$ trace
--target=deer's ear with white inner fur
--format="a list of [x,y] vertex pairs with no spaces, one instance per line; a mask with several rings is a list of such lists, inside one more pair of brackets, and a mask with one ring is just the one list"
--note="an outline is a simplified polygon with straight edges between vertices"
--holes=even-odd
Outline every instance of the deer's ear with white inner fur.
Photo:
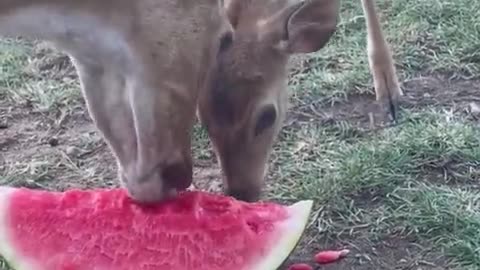
[[339,14],[339,0],[309,0],[305,1],[287,1],[289,3],[279,11],[264,20],[258,21],[259,37],[262,41],[272,42],[273,46],[287,53],[293,54],[296,53],[309,53],[317,51],[324,47],[333,35],[337,26]]

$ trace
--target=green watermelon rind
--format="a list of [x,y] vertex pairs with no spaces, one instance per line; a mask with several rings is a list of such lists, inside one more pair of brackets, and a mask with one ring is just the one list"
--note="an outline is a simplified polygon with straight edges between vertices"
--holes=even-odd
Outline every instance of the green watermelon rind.
[[[281,266],[284,261],[288,258],[297,245],[306,228],[313,205],[313,200],[303,200],[286,207],[289,213],[289,217],[278,224],[278,238],[272,241],[272,248],[264,258],[255,262],[251,265],[241,270],[274,270]],[[42,268],[32,260],[17,253],[14,248],[13,241],[9,240],[9,235],[13,235],[9,232],[8,217],[10,196],[15,190],[15,188],[4,187],[0,187],[0,254],[14,270],[48,270]]]
[[11,234],[9,231],[8,220],[9,204],[10,200],[10,196],[15,190],[14,188],[4,187],[0,187],[0,255],[6,260],[10,267],[16,270],[44,270],[34,266],[33,262],[29,262],[29,258],[22,258],[22,256],[16,253],[13,248],[12,241],[8,238]]
[[302,200],[287,207],[290,217],[278,225],[280,230],[279,231],[281,235],[279,239],[275,241],[271,250],[264,260],[259,261],[258,263],[250,268],[242,270],[274,270],[281,266],[282,264],[289,256],[293,252],[305,230],[313,207],[313,200]]

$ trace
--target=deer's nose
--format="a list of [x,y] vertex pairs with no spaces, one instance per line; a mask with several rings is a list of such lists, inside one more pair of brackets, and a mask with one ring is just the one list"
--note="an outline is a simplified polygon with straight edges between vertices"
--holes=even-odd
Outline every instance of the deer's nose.
[[187,189],[191,185],[193,176],[193,168],[191,163],[187,162],[179,162],[169,165],[163,169],[162,176],[165,182],[169,187],[174,188],[180,191]]
[[247,188],[239,189],[234,189],[228,188],[226,192],[226,194],[235,198],[242,201],[249,202],[255,202],[259,200],[261,195],[261,191],[259,188],[255,187],[254,188],[246,189]]

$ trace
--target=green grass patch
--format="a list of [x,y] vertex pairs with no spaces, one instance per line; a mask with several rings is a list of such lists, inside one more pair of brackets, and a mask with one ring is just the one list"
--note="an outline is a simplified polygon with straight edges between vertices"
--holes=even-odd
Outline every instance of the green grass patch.
[[[422,73],[440,72],[458,77],[477,77],[480,70],[480,20],[480,2],[465,0],[434,0],[414,1],[400,0],[394,1],[376,1],[384,33],[391,46],[398,69],[400,80],[407,79]],[[325,48],[318,52],[305,57],[309,67],[306,72],[297,71],[296,75],[292,76],[291,84],[299,101],[307,103],[318,98],[341,98],[348,94],[357,93],[373,93],[372,80],[368,67],[366,48],[366,30],[361,1],[353,0],[342,0],[339,26],[337,32]]]
[[[377,133],[363,133],[345,123],[323,126],[314,123],[303,124],[299,129],[285,130],[273,156],[274,165],[272,176],[277,184],[272,190],[271,197],[289,200],[312,198],[316,200],[318,207],[318,217],[316,225],[319,237],[333,237],[344,235],[353,238],[360,235],[375,240],[392,233],[392,227],[400,230],[403,235],[412,235],[420,241],[434,241],[436,250],[449,256],[460,269],[480,269],[479,213],[477,187],[480,176],[480,132],[476,126],[457,118],[453,119],[439,111],[426,109],[416,112],[405,112],[406,124]],[[405,80],[422,74],[439,73],[458,78],[475,78],[480,74],[480,2],[464,0],[455,1],[443,0],[401,1],[376,1],[385,34],[392,47],[400,79]],[[322,51],[306,56],[307,70],[299,70],[292,76],[291,83],[295,102],[305,104],[322,99],[338,99],[348,95],[368,92],[373,94],[372,79],[368,69],[366,50],[366,28],[360,1],[348,0],[342,2],[341,22],[335,37]]]
[[455,262],[462,267],[467,267],[470,269],[476,269],[480,268],[480,195],[477,190],[468,188],[454,188],[447,186],[433,186],[422,183],[413,186],[400,188],[391,193],[390,202],[391,208],[389,208],[391,215],[391,219],[401,221],[400,223],[404,226],[408,233],[415,234],[428,239],[438,246],[445,250],[446,255],[455,258]]
[[10,93],[9,89],[15,89],[22,85],[23,81],[27,79],[22,72],[28,61],[28,58],[31,52],[31,46],[23,42],[15,40],[9,39],[0,40],[0,94],[7,95],[5,94]]
[[[282,141],[278,145],[275,155],[275,167],[272,171],[275,184],[271,196],[277,199],[296,200],[303,198],[312,198],[316,201],[320,216],[317,221],[320,236],[332,237],[346,234],[354,238],[359,235],[374,240],[389,234],[392,228],[400,228],[405,236],[413,234],[421,239],[438,241],[449,255],[466,265],[474,265],[480,267],[480,244],[478,231],[480,208],[476,207],[478,196],[471,188],[477,187],[480,179],[480,131],[472,125],[459,119],[452,119],[438,111],[426,111],[418,113],[406,113],[406,121],[403,125],[374,134],[370,134],[352,139],[339,140],[337,133],[315,124],[305,125],[299,130],[287,131]],[[458,211],[458,209],[468,209],[468,211]],[[299,144],[304,147],[299,149]]]
[[77,80],[66,78],[52,79],[44,74],[40,74],[35,70],[28,70],[33,66],[32,61],[44,62],[48,62],[50,56],[57,57],[49,54],[38,57],[44,57],[44,59],[37,59],[33,58],[34,48],[32,43],[24,40],[2,39],[0,43],[0,97],[3,97],[16,104],[28,104],[33,105],[36,109],[47,110],[51,109],[56,106],[69,105],[79,100],[81,95],[79,88],[79,84]]

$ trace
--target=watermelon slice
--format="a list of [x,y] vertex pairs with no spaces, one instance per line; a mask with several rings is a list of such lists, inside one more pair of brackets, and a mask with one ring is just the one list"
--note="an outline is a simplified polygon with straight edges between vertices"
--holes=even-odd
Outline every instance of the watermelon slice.
[[181,192],[178,197],[156,205],[143,206],[133,203],[123,189],[72,190],[61,193],[45,191],[0,187],[0,254],[17,270],[194,270],[276,270],[295,247],[305,228],[312,206],[312,201],[301,201],[289,206],[265,202],[245,203],[229,197],[196,191]]

